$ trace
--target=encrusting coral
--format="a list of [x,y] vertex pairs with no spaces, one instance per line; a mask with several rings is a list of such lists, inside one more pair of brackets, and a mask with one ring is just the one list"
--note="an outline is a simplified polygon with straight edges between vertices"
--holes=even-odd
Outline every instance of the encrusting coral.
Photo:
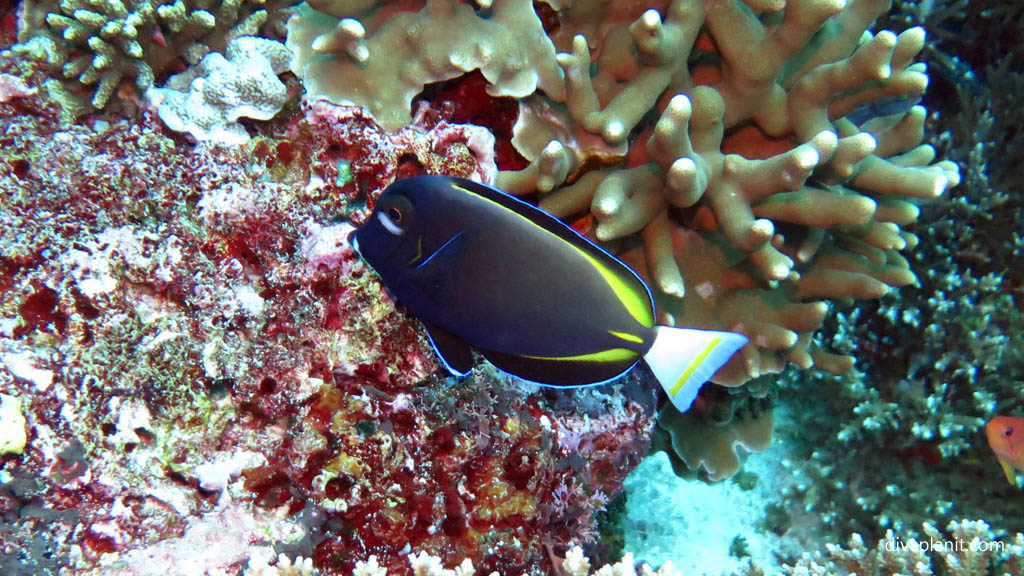
[[741,449],[745,453],[759,453],[766,449],[772,436],[773,416],[771,411],[743,417],[732,417],[720,422],[708,422],[702,409],[698,409],[683,413],[667,406],[660,411],[658,423],[659,432],[666,435],[667,446],[654,446],[665,449],[673,461],[679,460],[690,470],[703,470],[709,480],[716,481],[733,476],[740,468]]
[[227,144],[243,144],[250,136],[237,121],[241,117],[268,120],[280,111],[288,98],[288,91],[277,75],[288,69],[291,57],[286,47],[278,41],[243,35],[228,42],[223,55],[216,52],[208,54],[197,64],[184,72],[170,77],[162,88],[152,87],[146,91],[146,98],[155,103],[160,118],[172,130],[189,133],[198,140]]
[[540,22],[534,15],[529,1],[494,2],[489,18],[479,18],[472,6],[457,1],[380,3],[330,0],[301,5],[295,18],[289,20],[288,46],[296,53],[309,99],[323,98],[339,103],[353,103],[367,108],[384,128],[395,130],[409,122],[412,99],[428,84],[457,77],[478,68],[492,85],[488,92],[495,96],[525,97],[538,89],[558,93],[561,89],[561,72],[554,61],[555,53]]
[[[757,2],[682,0],[657,2],[599,3],[499,1],[472,6],[451,0],[386,4],[338,1],[306,3],[289,23],[288,45],[296,52],[295,69],[313,97],[363,105],[385,126],[397,127],[409,121],[413,97],[426,85],[479,69],[489,82],[489,94],[520,98],[512,143],[529,163],[524,169],[499,171],[495,185],[514,194],[536,196],[540,206],[603,242],[647,278],[655,289],[662,321],[683,326],[736,330],[749,336],[750,343],[713,381],[735,387],[761,375],[780,372],[788,363],[840,373],[851,369],[853,357],[832,353],[811,338],[826,316],[828,299],[876,298],[917,280],[900,251],[915,248],[917,237],[906,230],[918,218],[918,202],[941,194],[960,180],[956,164],[935,161],[935,149],[922,142],[926,110],[915,104],[929,82],[923,65],[912,62],[925,43],[924,29],[913,27],[900,33],[867,31],[877,17],[889,9],[889,0]],[[886,109],[874,118],[853,111]],[[896,101],[895,110],[874,105],[880,101]]]

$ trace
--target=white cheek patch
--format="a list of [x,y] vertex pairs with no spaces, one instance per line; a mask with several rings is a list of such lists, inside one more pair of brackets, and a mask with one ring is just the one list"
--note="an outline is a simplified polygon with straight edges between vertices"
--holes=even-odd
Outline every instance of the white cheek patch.
[[380,222],[385,228],[390,233],[397,236],[401,236],[405,231],[400,228],[389,218],[382,212],[378,212],[378,218]]

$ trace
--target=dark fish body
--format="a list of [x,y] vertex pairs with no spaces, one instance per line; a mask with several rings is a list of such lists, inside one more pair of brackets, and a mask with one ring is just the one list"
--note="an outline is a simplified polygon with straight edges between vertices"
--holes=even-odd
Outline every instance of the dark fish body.
[[353,234],[353,244],[381,278],[397,301],[423,322],[441,359],[454,374],[465,374],[472,366],[474,349],[501,369],[524,379],[555,386],[575,386],[599,383],[620,375],[649,353],[664,330],[724,337],[731,342],[713,355],[719,358],[728,347],[725,359],[746,339],[736,334],[673,329],[655,326],[653,299],[645,284],[630,268],[549,214],[494,189],[469,180],[438,176],[421,176],[395,182],[381,195],[369,220]]

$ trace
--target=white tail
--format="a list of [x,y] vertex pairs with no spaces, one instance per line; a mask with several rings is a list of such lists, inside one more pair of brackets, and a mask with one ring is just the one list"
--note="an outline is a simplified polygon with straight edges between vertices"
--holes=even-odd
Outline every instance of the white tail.
[[644,358],[677,409],[681,412],[688,410],[696,397],[702,385],[749,340],[739,333],[677,328],[658,326],[655,341]]

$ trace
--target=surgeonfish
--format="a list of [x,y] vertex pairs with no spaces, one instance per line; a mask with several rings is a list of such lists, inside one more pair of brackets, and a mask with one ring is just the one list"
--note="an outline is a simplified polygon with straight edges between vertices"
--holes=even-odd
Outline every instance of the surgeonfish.
[[689,408],[700,388],[748,339],[737,333],[656,326],[653,296],[643,280],[623,263],[548,213],[495,189],[470,180],[443,176],[419,176],[396,181],[383,192],[366,222],[348,237],[351,245],[378,274],[392,297],[422,322],[442,363],[453,375],[466,375],[474,366],[474,350],[504,372],[542,385],[569,387],[600,384],[624,374],[643,358],[680,412]]
[[996,456],[1008,480],[1012,485],[1016,486],[1016,471],[1024,471],[1024,418],[1001,416],[997,416],[986,424],[985,431],[988,442]]

